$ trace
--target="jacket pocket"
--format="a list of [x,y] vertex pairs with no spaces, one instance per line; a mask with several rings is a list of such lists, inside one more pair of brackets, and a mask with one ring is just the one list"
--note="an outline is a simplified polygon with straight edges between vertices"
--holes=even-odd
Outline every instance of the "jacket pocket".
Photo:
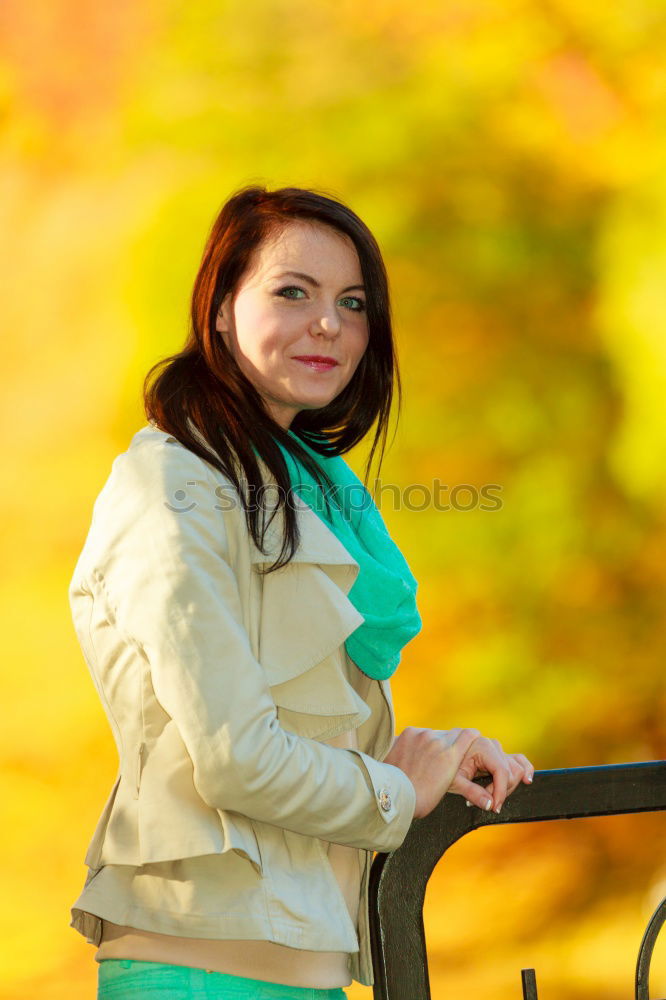
[[93,870],[110,864],[138,867],[148,864],[216,854],[233,851],[251,863],[259,876],[263,875],[263,858],[252,823],[248,818],[238,813],[210,808],[200,800],[196,803],[171,800],[168,794],[153,795],[144,773],[138,802],[120,777],[116,780],[86,853],[85,864]]
[[225,835],[225,847],[222,853],[227,850],[231,850],[250,861],[258,874],[263,876],[265,861],[253,821],[242,814],[225,810],[218,810],[218,816]]
[[145,747],[145,745],[142,741],[138,746],[136,751],[135,772],[134,793],[134,797],[138,799],[140,787],[142,770],[143,768],[143,762]]

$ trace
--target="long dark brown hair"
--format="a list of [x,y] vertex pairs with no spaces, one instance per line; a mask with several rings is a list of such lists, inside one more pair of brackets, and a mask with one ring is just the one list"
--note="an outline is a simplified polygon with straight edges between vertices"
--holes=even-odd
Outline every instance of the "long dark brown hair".
[[[302,462],[327,492],[332,483],[298,441],[298,437],[320,455],[342,455],[360,441],[377,420],[373,445],[365,467],[365,487],[374,454],[381,438],[379,469],[384,455],[394,382],[400,411],[401,387],[393,336],[387,274],[377,242],[365,224],[350,208],[335,198],[315,190],[291,187],[270,191],[260,186],[245,186],[232,194],[222,207],[210,230],[191,296],[191,328],[182,351],[158,361],[147,373],[142,387],[147,419],[222,472],[233,484],[244,506],[249,532],[262,552],[265,517],[260,526],[258,504],[249,502],[239,474],[241,469],[250,496],[262,496],[266,489],[257,460],[258,454],[275,478],[277,500],[272,517],[281,506],[284,510],[284,538],[278,558],[265,573],[282,567],[293,557],[300,539],[295,507],[285,501],[291,490],[290,474],[278,443]],[[366,293],[369,344],[349,384],[327,407],[300,410],[290,425],[291,436],[266,412],[259,393],[240,368],[215,327],[218,310],[227,293],[234,294],[248,268],[254,251],[293,220],[307,220],[324,224],[350,237],[359,257]],[[189,426],[193,424],[212,450],[205,448]]]

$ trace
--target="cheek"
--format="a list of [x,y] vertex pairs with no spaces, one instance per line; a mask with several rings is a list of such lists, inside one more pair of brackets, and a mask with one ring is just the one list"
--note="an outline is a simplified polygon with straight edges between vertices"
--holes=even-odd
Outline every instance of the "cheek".
[[366,329],[360,332],[356,344],[356,351],[355,351],[357,362],[360,362],[366,351],[369,343],[369,333]]
[[278,350],[281,342],[285,338],[273,312],[259,305],[248,302],[240,304],[236,311],[236,326],[238,345],[242,354],[248,358],[257,360],[263,357],[269,356]]

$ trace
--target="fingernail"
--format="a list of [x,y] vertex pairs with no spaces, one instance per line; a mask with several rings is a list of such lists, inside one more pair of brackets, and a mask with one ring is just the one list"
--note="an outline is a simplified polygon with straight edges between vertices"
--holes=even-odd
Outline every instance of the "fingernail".
[[468,800],[466,800],[466,803],[465,803],[467,807],[471,807],[472,805],[472,803]]
[[502,805],[498,805],[495,809],[494,811],[498,814],[501,812]]
[[484,807],[485,811],[489,811],[491,809],[492,805],[492,799],[487,799]]

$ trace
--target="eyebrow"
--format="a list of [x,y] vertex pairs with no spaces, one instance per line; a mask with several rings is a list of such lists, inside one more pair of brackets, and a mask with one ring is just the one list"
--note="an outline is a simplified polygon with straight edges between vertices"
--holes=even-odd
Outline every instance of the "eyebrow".
[[[312,285],[317,288],[321,287],[320,283],[311,276],[301,272],[291,271],[285,271],[275,277],[282,277],[288,275],[292,275],[310,283]],[[342,292],[345,292],[358,289],[365,291],[365,285],[359,284],[342,289]]]

